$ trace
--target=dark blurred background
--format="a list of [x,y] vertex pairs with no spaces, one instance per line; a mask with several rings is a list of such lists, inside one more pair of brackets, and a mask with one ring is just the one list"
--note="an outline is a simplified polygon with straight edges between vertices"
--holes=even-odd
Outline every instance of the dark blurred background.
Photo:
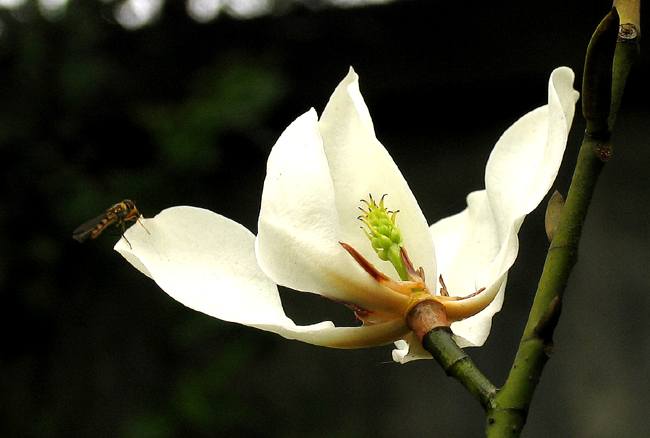
[[[71,239],[72,229],[124,198],[133,199],[146,217],[180,203],[205,207],[235,219],[255,231],[266,157],[279,134],[294,118],[313,106],[320,112],[351,64],[356,69],[379,136],[403,171],[430,222],[462,210],[466,193],[483,187],[483,169],[490,150],[502,131],[521,115],[545,102],[548,76],[554,67],[567,64],[581,76],[585,49],[593,30],[612,5],[608,1],[484,2],[395,1],[368,5],[320,0],[232,1],[212,17],[208,2],[193,1],[190,14],[182,1],[168,0],[152,13],[137,0],[130,9],[114,1],[72,0],[67,3],[2,0],[0,10],[0,282],[0,438],[27,437],[423,437],[482,436],[484,415],[472,398],[431,360],[399,365],[390,360],[391,347],[344,352],[311,346],[204,316],[177,304],[112,250],[118,231],[82,245]],[[556,348],[533,402],[525,437],[646,437],[650,426],[650,340],[650,281],[649,98],[642,83],[648,76],[648,58],[644,53],[630,80],[618,120],[614,157],[602,173],[556,336]],[[487,345],[468,352],[497,386],[505,380],[526,318],[546,250],[541,210],[533,213],[522,229],[520,258],[511,273],[504,309],[496,318]],[[283,290],[288,312],[299,323],[322,321],[333,307],[319,298]],[[579,111],[556,188],[566,193],[584,125]]]

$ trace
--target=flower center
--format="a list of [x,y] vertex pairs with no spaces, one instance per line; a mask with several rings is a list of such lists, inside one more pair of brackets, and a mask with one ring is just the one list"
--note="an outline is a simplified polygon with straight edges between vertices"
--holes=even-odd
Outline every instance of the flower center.
[[[424,270],[420,267],[416,269],[410,259],[404,246],[401,233],[396,223],[397,211],[389,211],[384,204],[385,194],[380,200],[378,205],[370,194],[368,200],[362,200],[366,208],[359,207],[363,213],[358,219],[362,221],[366,228],[364,232],[371,242],[372,247],[382,261],[390,261],[402,281],[394,281],[378,270],[356,250],[345,242],[339,242],[342,246],[369,275],[389,289],[409,297],[409,301],[403,310],[405,317],[410,314],[411,310],[424,301],[436,301],[444,306],[447,324],[470,317],[481,311],[491,303],[500,288],[494,287],[491,293],[482,293],[487,289],[484,287],[469,295],[462,297],[450,296],[441,275],[439,277],[440,287],[440,295],[436,296],[427,288]],[[370,317],[372,313],[366,309],[351,306],[359,318],[366,322],[371,321]]]
[[405,281],[409,279],[407,267],[404,262],[402,251],[403,242],[401,233],[396,223],[396,219],[397,211],[389,211],[384,205],[385,194],[381,199],[378,205],[370,194],[368,200],[362,200],[366,208],[359,207],[363,214],[358,218],[363,222],[367,229],[363,230],[371,242],[372,247],[380,259],[391,263],[397,272],[401,280]]

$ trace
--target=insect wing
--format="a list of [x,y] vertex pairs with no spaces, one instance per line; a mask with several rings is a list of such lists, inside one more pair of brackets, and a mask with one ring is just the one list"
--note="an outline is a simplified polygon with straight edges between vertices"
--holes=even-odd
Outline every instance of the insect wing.
[[107,219],[107,215],[108,214],[104,213],[86,222],[74,230],[73,234],[73,238],[79,242],[83,242],[87,240],[92,236],[92,232],[97,228],[97,226]]
[[86,222],[73,231],[73,238],[79,242],[83,242],[91,238],[95,238],[107,227],[119,219],[114,215],[110,215],[111,210],[110,210]]
[[124,230],[126,221],[137,221],[141,215],[131,200],[124,200],[123,202],[116,204],[111,207],[104,213],[88,221],[77,228],[73,233],[73,238],[79,242],[83,242],[89,239],[93,239],[103,232],[104,229],[113,224],[118,225],[122,224],[122,233]]

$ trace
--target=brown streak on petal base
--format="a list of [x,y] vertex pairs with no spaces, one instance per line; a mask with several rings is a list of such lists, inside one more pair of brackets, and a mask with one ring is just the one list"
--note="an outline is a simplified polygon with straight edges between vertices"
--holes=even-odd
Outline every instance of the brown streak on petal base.
[[401,247],[400,249],[402,261],[403,262],[407,272],[408,278],[411,281],[424,283],[425,281],[424,271],[422,267],[416,270],[408,255],[405,248]]
[[357,251],[349,245],[343,242],[339,242],[344,249],[354,258],[361,267],[377,281],[382,282],[393,281],[388,277],[380,272]]
[[377,324],[383,322],[387,320],[386,314],[381,313],[372,311],[343,300],[328,296],[324,296],[324,297],[336,302],[344,305],[350,309],[355,313],[356,319],[366,326]]

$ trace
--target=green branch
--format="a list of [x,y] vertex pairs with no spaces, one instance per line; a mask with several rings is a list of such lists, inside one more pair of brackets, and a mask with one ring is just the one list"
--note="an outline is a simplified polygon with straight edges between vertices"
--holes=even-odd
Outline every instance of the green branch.
[[[577,262],[578,248],[583,226],[599,174],[613,153],[610,137],[629,70],[638,57],[639,24],[638,19],[638,0],[617,0],[624,11],[621,16],[627,20],[619,27],[617,10],[612,10],[598,26],[588,46],[583,83],[583,113],[588,124],[564,207],[559,194],[553,196],[551,208],[547,213],[547,230],[551,243],[530,314],[510,373],[502,389],[498,390],[477,368],[467,354],[455,343],[450,329],[433,317],[433,323],[412,320],[412,326],[420,329],[418,333],[424,347],[437,361],[448,374],[458,380],[479,402],[486,410],[486,436],[497,438],[515,438],[520,435],[526,421],[531,401],[545,365],[553,352],[553,334],[561,313],[562,299],[572,268]],[[422,314],[436,314],[429,311]]]
[[487,413],[486,433],[488,437],[518,437],[524,427],[533,395],[545,365],[553,351],[553,332],[559,318],[563,294],[571,271],[577,260],[579,241],[589,205],[601,170],[612,154],[610,136],[627,75],[638,51],[629,46],[629,42],[620,36],[617,13],[614,9],[600,24],[593,36],[587,52],[583,85],[583,112],[587,121],[586,131],[565,205],[550,246],[533,304],[511,371],[505,384],[492,401]]

